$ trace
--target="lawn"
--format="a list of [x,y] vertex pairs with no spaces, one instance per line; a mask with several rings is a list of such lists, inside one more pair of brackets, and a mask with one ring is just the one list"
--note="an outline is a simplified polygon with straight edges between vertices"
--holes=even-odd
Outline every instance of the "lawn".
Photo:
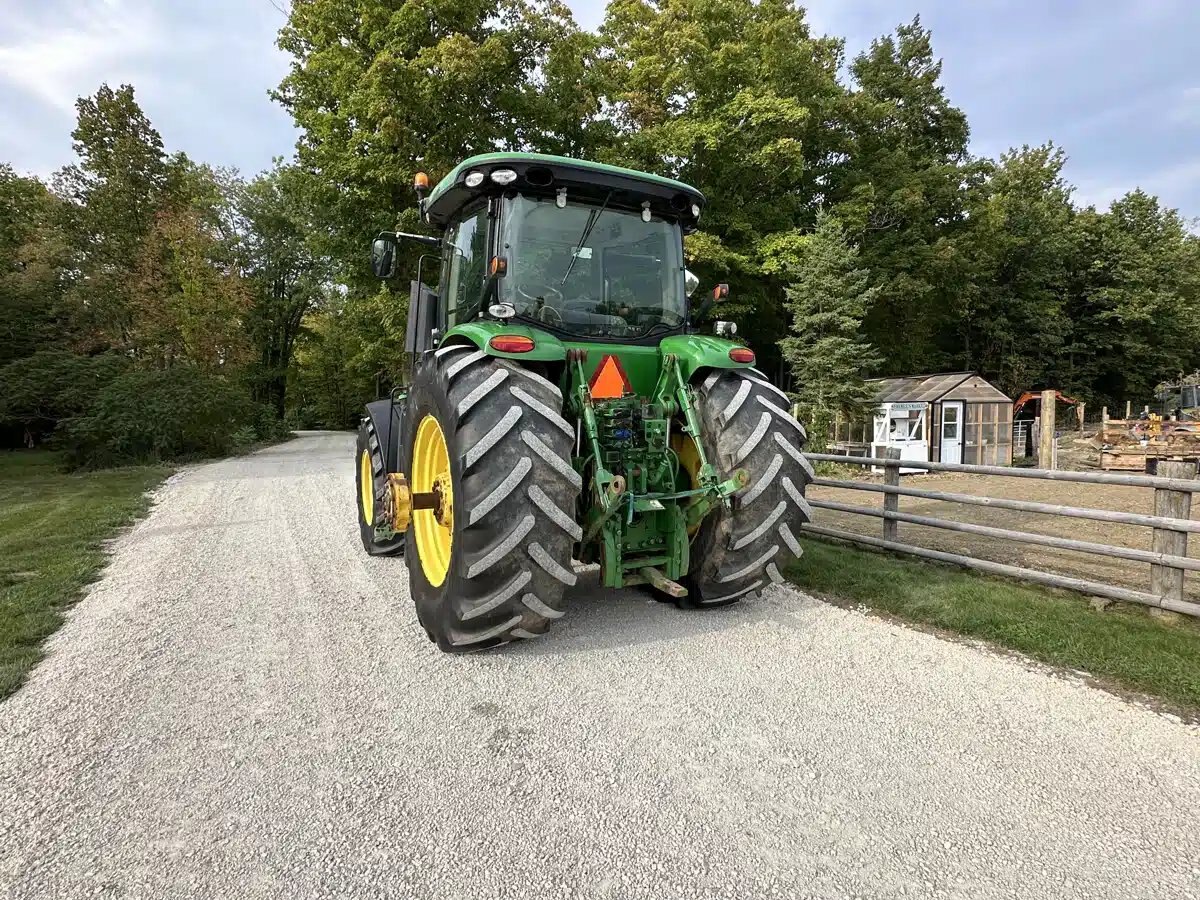
[[85,586],[95,578],[105,563],[104,543],[146,511],[149,502],[145,494],[171,472],[166,467],[135,467],[66,475],[57,454],[39,451],[0,452],[0,700],[15,691],[43,655],[42,642],[62,624],[65,610],[78,600]]
[[1154,618],[1145,610],[1116,603],[1098,611],[1081,595],[980,575],[949,567],[812,539],[803,540],[804,556],[787,570],[788,577],[805,592],[837,602],[860,604],[904,620],[945,630],[1019,652],[1038,661],[1090,673],[1111,687],[1149,694],[1195,716],[1200,716],[1200,622],[1180,617]]

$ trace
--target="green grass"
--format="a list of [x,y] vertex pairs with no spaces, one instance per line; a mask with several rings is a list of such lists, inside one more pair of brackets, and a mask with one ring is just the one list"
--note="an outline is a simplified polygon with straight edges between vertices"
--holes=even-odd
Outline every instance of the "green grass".
[[1144,609],[1118,604],[1097,611],[1082,596],[970,573],[964,570],[810,539],[803,541],[805,555],[786,572],[792,581],[805,591],[829,600],[856,603],[904,620],[980,639],[1051,665],[1086,671],[1109,686],[1154,696],[1194,716],[1200,715],[1200,623],[1185,618],[1155,619]]
[[0,699],[18,689],[30,669],[43,657],[42,642],[62,624],[64,611],[78,599],[84,587],[95,578],[105,562],[103,543],[144,513],[149,503],[143,494],[171,472],[166,467],[135,467],[66,475],[58,454],[39,451],[0,451]]

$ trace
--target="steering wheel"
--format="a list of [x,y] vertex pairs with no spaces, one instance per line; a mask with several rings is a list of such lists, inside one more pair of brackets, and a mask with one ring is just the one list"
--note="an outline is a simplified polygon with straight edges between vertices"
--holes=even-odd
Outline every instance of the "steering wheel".
[[516,291],[523,298],[532,302],[544,302],[549,299],[553,300],[556,305],[561,305],[564,298],[562,291],[550,284],[534,282],[530,285],[528,291],[525,285],[517,284]]

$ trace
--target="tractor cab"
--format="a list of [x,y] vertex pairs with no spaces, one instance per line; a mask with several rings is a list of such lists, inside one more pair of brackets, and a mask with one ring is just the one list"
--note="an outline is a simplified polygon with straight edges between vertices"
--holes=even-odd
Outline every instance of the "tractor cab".
[[599,564],[605,587],[645,586],[689,609],[734,603],[781,579],[780,567],[801,552],[795,534],[810,512],[803,492],[812,470],[801,452],[805,430],[790,414],[788,397],[753,367],[754,351],[730,339],[733,323],[718,323],[717,334],[700,335],[694,327],[729,290],[721,284],[692,307],[697,281],[684,267],[683,236],[698,226],[705,197],[680,181],[592,162],[535,154],[495,153],[469,158],[431,189],[423,174],[415,179],[421,217],[438,235],[379,234],[371,250],[372,269],[382,278],[395,277],[398,241],[414,240],[434,251],[421,256],[411,290],[406,345],[410,367],[391,397],[367,404],[360,429],[357,473],[360,536],[373,556],[405,552],[419,621],[443,650],[475,649],[539,635],[563,613],[563,591],[576,582],[574,561]]
[[[665,336],[685,333],[689,325],[688,294],[699,284],[684,267],[682,236],[696,228],[705,199],[700,192],[681,182],[590,162],[530,154],[494,153],[467,159],[420,200],[422,219],[442,233],[440,239],[386,232],[376,240],[372,260],[377,275],[391,274],[397,240],[412,238],[440,248],[440,260],[422,259],[422,277],[413,286],[410,314],[415,316],[411,351],[422,352],[457,325],[478,320],[535,327],[563,340],[653,344]],[[439,264],[439,274],[426,279],[427,265]],[[436,296],[423,281],[435,279],[440,288]],[[420,175],[417,191],[425,193]]]

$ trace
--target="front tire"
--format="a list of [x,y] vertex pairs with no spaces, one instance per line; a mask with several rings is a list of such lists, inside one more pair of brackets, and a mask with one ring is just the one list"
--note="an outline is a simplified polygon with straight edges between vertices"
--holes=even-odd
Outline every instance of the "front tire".
[[444,498],[441,510],[413,510],[410,582],[419,620],[431,639],[446,652],[471,651],[540,635],[564,613],[563,592],[577,580],[571,565],[573,545],[583,535],[573,516],[582,481],[570,464],[574,431],[561,414],[563,398],[559,389],[545,379],[514,364],[492,358],[472,346],[452,344],[424,357],[411,391],[411,487],[415,494],[435,491]]
[[803,553],[796,539],[802,525],[811,519],[811,509],[803,493],[813,477],[813,468],[801,452],[807,437],[802,425],[791,415],[787,396],[756,370],[737,369],[712,371],[698,388],[704,453],[725,480],[739,467],[750,473],[750,483],[733,496],[731,511],[719,506],[704,520],[691,545],[691,559],[697,563],[684,582],[690,593],[677,604],[688,609],[722,606],[750,597],[769,584],[783,581],[782,568]]
[[387,541],[376,541],[374,530],[374,512],[387,487],[387,469],[384,452],[371,419],[367,415],[359,424],[355,461],[358,520],[361,541],[366,552],[373,556],[383,556],[403,554],[406,539],[402,533]]

